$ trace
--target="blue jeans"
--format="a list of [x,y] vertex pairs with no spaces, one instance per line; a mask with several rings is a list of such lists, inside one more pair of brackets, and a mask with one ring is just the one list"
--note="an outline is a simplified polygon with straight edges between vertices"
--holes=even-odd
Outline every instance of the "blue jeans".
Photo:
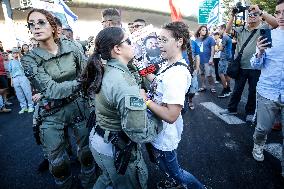
[[153,151],[155,155],[155,160],[159,167],[161,171],[162,171],[167,174],[170,178],[174,179],[177,183],[188,188],[193,189],[205,189],[205,187],[200,182],[200,181],[191,174],[188,172],[182,169],[178,163],[177,156],[177,154],[175,150],[171,151],[162,151],[157,149],[153,147]]

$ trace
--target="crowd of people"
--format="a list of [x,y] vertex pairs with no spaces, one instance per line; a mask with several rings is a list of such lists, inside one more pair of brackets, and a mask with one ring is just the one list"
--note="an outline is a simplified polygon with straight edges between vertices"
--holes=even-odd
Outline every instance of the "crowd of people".
[[[128,29],[122,28],[122,19],[119,11],[113,8],[105,9],[102,13],[102,24],[104,29],[99,32],[95,38],[91,37],[86,41],[74,40],[72,28],[63,26],[60,20],[50,12],[40,9],[34,9],[27,15],[27,25],[33,36],[30,43],[13,49],[9,52],[5,51],[0,40],[0,113],[11,113],[9,97],[15,93],[20,105],[19,114],[34,112],[33,121],[34,135],[44,154],[44,162],[52,175],[58,188],[85,188],[104,189],[110,187],[117,189],[134,188],[147,188],[148,172],[141,149],[144,145],[150,158],[167,178],[157,184],[157,188],[207,188],[194,175],[182,168],[177,159],[177,147],[182,137],[184,113],[194,109],[193,98],[197,92],[202,93],[207,92],[207,87],[212,94],[216,94],[216,85],[220,82],[223,88],[218,98],[230,97],[228,108],[219,114],[224,116],[237,114],[237,110],[246,82],[248,82],[248,99],[245,107],[246,121],[256,123],[255,131],[253,135],[254,145],[252,152],[253,158],[258,161],[264,161],[263,151],[266,138],[278,116],[282,125],[284,124],[284,40],[284,0],[278,0],[274,17],[255,5],[248,7],[247,22],[244,26],[232,26],[237,12],[232,11],[230,20],[225,24],[221,24],[212,32],[205,26],[200,26],[194,34],[185,23],[178,21],[165,24],[157,35],[149,35],[144,40],[146,62],[140,62],[131,36],[147,27],[147,22],[139,17],[128,25]],[[238,76],[234,79],[234,88],[231,92],[231,79],[227,73],[228,67],[235,63],[236,57],[239,59],[240,69]],[[70,157],[75,155],[81,165],[81,171],[79,177],[72,177]],[[73,154],[68,130],[74,131],[78,151]],[[263,28],[271,31],[272,46],[260,33]],[[284,148],[282,148],[282,175],[284,178]]]

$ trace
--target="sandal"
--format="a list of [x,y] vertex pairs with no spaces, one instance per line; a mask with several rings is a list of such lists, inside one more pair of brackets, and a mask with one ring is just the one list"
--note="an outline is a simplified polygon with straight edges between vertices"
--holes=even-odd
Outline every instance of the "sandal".
[[206,88],[204,87],[202,87],[198,89],[198,92],[205,92],[206,90]]
[[213,93],[216,93],[216,89],[214,88],[213,88],[209,90]]

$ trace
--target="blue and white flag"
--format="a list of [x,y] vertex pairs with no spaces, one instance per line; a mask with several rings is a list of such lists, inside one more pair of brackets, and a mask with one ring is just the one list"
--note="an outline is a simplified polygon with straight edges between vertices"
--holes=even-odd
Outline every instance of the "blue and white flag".
[[217,25],[219,20],[219,1],[217,1],[215,5],[212,9],[210,13],[209,12],[207,27],[210,29],[213,25]]
[[[57,3],[61,6],[62,6],[62,7],[64,11],[65,15],[70,17],[74,20],[72,21],[76,21],[78,18],[78,16],[71,11],[69,7],[65,4],[63,0],[57,0]],[[56,1],[54,1],[55,2],[56,4]]]

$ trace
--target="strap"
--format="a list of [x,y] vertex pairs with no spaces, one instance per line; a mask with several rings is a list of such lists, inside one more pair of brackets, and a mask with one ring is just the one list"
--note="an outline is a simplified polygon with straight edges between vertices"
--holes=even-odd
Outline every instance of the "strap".
[[173,66],[177,66],[180,65],[185,67],[190,71],[188,67],[189,66],[181,62],[177,62],[173,64],[172,64],[165,69],[161,71],[161,72],[156,75],[157,76],[165,72],[169,69],[173,67]]
[[245,42],[242,46],[241,50],[239,51],[239,55],[242,55],[245,47],[246,47],[249,42],[254,35],[254,34],[259,30],[255,29],[253,31],[249,36]]

